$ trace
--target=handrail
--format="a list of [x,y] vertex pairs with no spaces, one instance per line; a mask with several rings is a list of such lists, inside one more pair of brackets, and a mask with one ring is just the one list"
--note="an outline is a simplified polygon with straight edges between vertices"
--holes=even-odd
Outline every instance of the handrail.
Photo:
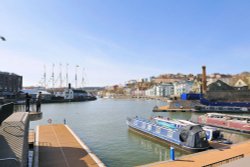
[[10,158],[1,158],[0,161],[11,160],[15,160],[16,162],[20,162],[18,158],[14,158],[8,157]]
[[243,158],[244,158],[244,154],[241,154],[230,158],[219,161],[206,165],[202,166],[203,167],[215,167],[219,166],[223,164],[225,164],[238,159]]

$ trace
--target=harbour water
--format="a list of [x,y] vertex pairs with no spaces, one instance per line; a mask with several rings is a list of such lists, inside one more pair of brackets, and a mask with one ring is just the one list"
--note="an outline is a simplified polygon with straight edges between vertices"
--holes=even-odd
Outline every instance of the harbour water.
[[[152,100],[137,100],[133,99],[129,100],[119,99],[99,99],[95,101],[51,104],[42,104],[43,119],[39,121],[31,122],[30,127],[34,129],[37,125],[48,124],[48,120],[51,119],[54,124],[66,122],[74,131],[90,148],[107,166],[114,167],[118,166],[125,167],[140,165],[165,160],[169,160],[169,146],[167,145],[140,135],[129,130],[126,124],[126,118],[129,117],[139,116],[147,118],[158,115],[165,116],[176,119],[184,119],[189,120],[191,117],[197,115],[194,113],[186,112],[152,113],[152,109],[155,105],[159,106],[167,104],[160,101]],[[250,138],[250,135],[242,135],[235,133],[224,132],[224,136],[236,142],[244,141]],[[177,157],[188,154],[187,153],[176,150],[176,155]]]

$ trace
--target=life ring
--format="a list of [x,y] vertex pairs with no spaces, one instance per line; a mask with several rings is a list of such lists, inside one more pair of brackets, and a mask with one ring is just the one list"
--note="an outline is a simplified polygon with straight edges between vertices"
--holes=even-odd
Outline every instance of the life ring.
[[48,122],[50,125],[52,123],[52,119],[48,119],[47,123]]

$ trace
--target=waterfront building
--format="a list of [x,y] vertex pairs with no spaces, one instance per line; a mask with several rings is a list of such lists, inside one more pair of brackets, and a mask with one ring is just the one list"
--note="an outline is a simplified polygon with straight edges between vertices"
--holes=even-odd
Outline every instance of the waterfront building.
[[132,89],[128,87],[124,87],[123,89],[124,93],[126,96],[130,96],[131,94]]
[[195,93],[201,93],[201,84],[202,84],[200,79],[198,78],[196,78],[193,83],[193,85],[191,89],[192,92]]
[[182,81],[180,82],[175,82],[173,83],[174,87],[174,94],[175,96],[179,96],[184,93],[190,93],[192,91],[193,83],[195,82],[191,81]]
[[174,87],[172,83],[161,83],[163,84],[155,85],[149,89],[146,90],[145,93],[146,96],[152,96],[165,97],[169,97],[174,94]]
[[86,90],[79,89],[75,89],[67,88],[66,90],[65,88],[61,97],[63,97],[63,98],[68,100],[77,99],[83,99],[89,96],[88,92],[84,91]]
[[142,90],[138,88],[134,89],[132,89],[131,94],[133,96],[138,96],[136,97],[141,96],[145,96],[145,90]]
[[209,92],[214,91],[226,91],[233,90],[235,89],[226,83],[220,80],[218,80],[208,85],[208,91],[211,91]]
[[162,83],[164,84],[157,85],[156,88],[156,96],[165,97],[169,97],[174,94],[174,87],[172,83]]
[[70,100],[74,98],[74,94],[73,89],[69,88],[68,89],[64,89],[64,91],[62,97],[65,99]]
[[239,80],[237,84],[239,85],[240,83],[241,82],[242,88],[238,87],[235,87],[231,86],[220,80],[217,81],[209,85],[208,86],[208,91],[207,91],[205,96],[208,100],[215,101],[230,101],[235,102],[233,101],[249,102],[250,100],[250,90],[246,89],[246,86],[244,89],[244,83]]
[[238,79],[234,85],[235,89],[240,90],[247,90],[248,88],[248,83],[247,82],[242,80],[243,79],[239,79],[239,81]]
[[17,75],[17,74],[5,72],[0,72],[0,97],[9,98],[15,98],[16,94],[22,89],[22,76]]
[[152,86],[152,87],[146,90],[145,91],[145,96],[152,97],[156,96],[156,86]]

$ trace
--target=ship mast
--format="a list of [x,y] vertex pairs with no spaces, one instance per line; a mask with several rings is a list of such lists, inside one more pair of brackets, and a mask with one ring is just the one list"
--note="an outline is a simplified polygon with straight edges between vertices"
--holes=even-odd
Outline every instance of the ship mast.
[[84,67],[82,70],[82,77],[81,86],[83,89],[84,85]]
[[66,87],[68,87],[68,68],[69,64],[67,62],[66,67]]
[[44,77],[43,75],[44,82],[43,80],[44,84],[45,89],[47,85],[46,82],[47,82],[46,79],[46,65],[44,65]]
[[55,66],[53,62],[52,67],[52,89],[54,89],[55,83],[54,69]]
[[60,85],[59,86],[61,89],[62,85],[62,64],[61,63],[59,64],[60,68],[59,71],[60,69],[59,75]]
[[80,66],[76,65],[75,72],[75,88],[77,88],[77,68]]

